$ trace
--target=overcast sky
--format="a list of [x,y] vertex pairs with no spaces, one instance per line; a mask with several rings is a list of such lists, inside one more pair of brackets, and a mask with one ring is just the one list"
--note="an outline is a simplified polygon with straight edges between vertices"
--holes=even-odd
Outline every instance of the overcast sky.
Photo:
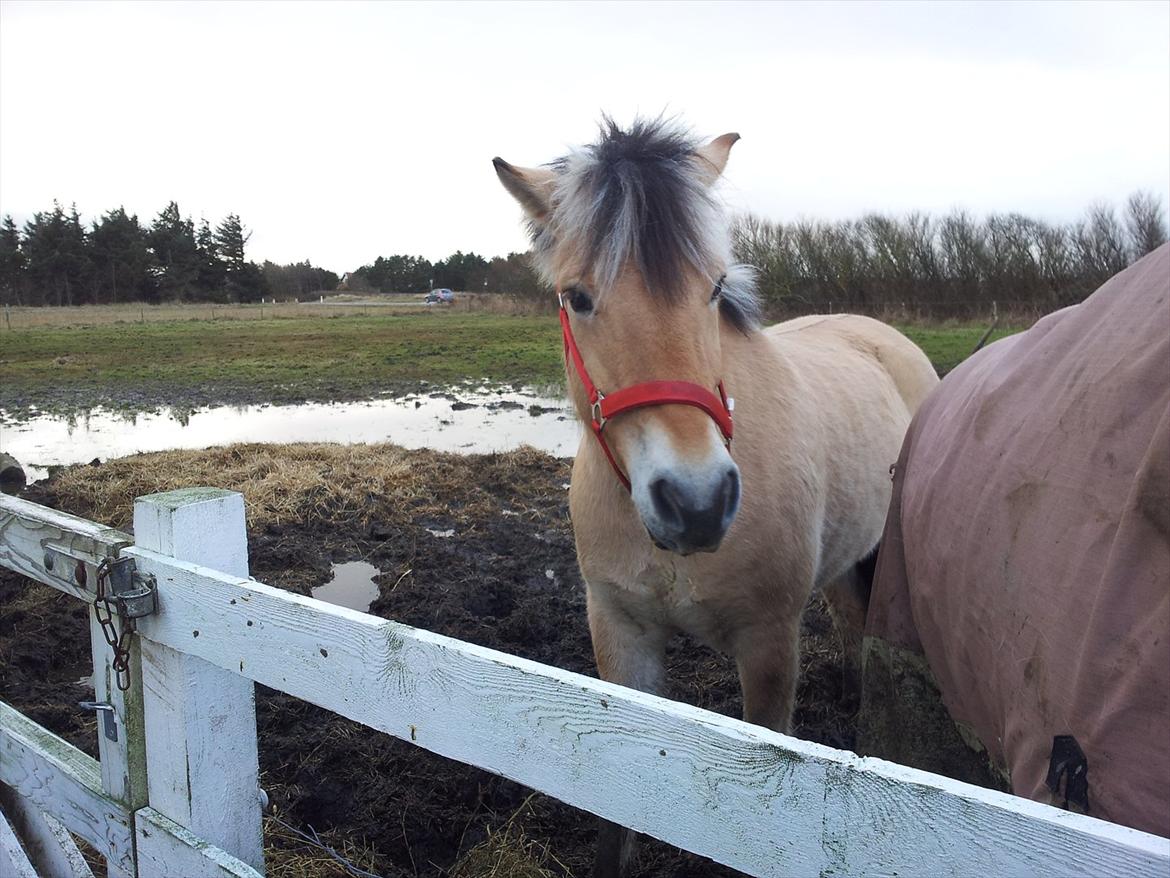
[[909,4],[561,3],[32,3],[0,2],[0,210],[22,223],[35,211],[75,201],[85,219],[122,204],[146,223],[172,198],[195,220],[237,212],[252,231],[250,259],[307,260],[341,272],[391,253],[417,253],[436,260],[459,248],[490,256],[526,248],[517,208],[497,182],[489,160],[497,154],[516,164],[539,164],[592,137],[603,110],[626,122],[636,114],[676,113],[701,135],[739,131],[723,191],[730,206],[778,219],[851,217],[866,211],[1016,210],[1060,221],[1077,217],[1094,199],[1121,201],[1136,188],[1170,197],[1170,2]]

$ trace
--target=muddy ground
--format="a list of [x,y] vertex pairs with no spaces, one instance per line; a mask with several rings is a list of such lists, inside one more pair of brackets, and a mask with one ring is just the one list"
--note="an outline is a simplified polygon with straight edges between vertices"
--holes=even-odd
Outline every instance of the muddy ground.
[[[588,675],[595,673],[567,507],[568,462],[530,451],[471,457],[406,451],[388,446],[251,446],[167,453],[70,468],[25,493],[32,500],[126,528],[133,496],[202,482],[244,491],[248,508],[251,570],[256,579],[304,594],[329,580],[331,563],[365,559],[382,571],[372,613]],[[297,828],[311,826],[366,867],[383,876],[588,875],[596,823],[591,816],[504,779],[444,759],[289,697],[258,687],[258,720],[262,780],[280,817]],[[73,599],[3,571],[0,581],[0,697],[94,756],[94,718],[75,707],[85,696],[89,649],[85,609]],[[839,747],[852,747],[855,718],[842,702],[839,654],[825,607],[815,602],[806,613],[795,732],[801,737]],[[669,651],[670,697],[735,717],[741,706],[733,662],[680,637]],[[637,876],[715,876],[739,874],[649,839],[643,844]],[[308,858],[303,848],[269,821],[270,875],[345,874]],[[508,866],[491,845],[513,846],[527,864]]]

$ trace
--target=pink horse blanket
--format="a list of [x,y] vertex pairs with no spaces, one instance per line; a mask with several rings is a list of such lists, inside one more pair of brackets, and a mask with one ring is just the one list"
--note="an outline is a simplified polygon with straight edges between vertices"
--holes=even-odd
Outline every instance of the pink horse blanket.
[[871,597],[866,634],[925,657],[952,718],[976,735],[1018,795],[1061,805],[1077,804],[1094,816],[1170,837],[1170,243],[1110,280],[1086,301],[1043,318],[1028,331],[993,344],[955,369],[924,404],[910,427],[895,471],[894,492]]

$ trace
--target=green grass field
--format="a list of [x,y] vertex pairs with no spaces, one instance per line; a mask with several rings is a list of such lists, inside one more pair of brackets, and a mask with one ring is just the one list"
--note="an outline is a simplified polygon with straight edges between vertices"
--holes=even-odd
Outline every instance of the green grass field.
[[[940,374],[944,375],[968,357],[986,330],[986,326],[952,326],[940,327],[905,325],[900,325],[896,327],[922,348]],[[989,338],[987,344],[1021,331],[1026,327],[1010,327],[995,330]]]
[[[11,412],[29,408],[74,410],[99,404],[136,408],[171,404],[196,405],[217,402],[289,402],[302,399],[358,399],[428,383],[443,384],[471,379],[551,385],[562,380],[559,331],[555,317],[429,311],[403,315],[358,315],[327,318],[128,323],[77,327],[40,326],[0,332],[0,406]],[[968,356],[983,331],[976,327],[900,327],[923,348],[942,373]]]

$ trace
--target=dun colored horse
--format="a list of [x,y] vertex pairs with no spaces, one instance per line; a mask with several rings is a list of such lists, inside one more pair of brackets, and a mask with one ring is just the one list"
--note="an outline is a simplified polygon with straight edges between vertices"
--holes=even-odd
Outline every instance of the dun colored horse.
[[[625,131],[606,119],[599,141],[541,168],[520,168],[495,158],[496,174],[526,212],[538,272],[559,294],[569,392],[586,430],[572,469],[570,508],[599,674],[606,680],[650,692],[663,691],[666,641],[680,630],[736,658],[746,721],[788,732],[797,682],[799,621],[812,589],[825,590],[850,654],[858,652],[864,608],[857,568],[877,547],[890,498],[890,473],[910,418],[937,380],[927,356],[900,333],[876,320],[850,315],[807,317],[762,329],[751,269],[732,263],[728,223],[712,190],[739,135],[728,133],[702,146],[667,121],[638,121]],[[624,868],[632,834],[603,825],[597,874],[619,874]]]

